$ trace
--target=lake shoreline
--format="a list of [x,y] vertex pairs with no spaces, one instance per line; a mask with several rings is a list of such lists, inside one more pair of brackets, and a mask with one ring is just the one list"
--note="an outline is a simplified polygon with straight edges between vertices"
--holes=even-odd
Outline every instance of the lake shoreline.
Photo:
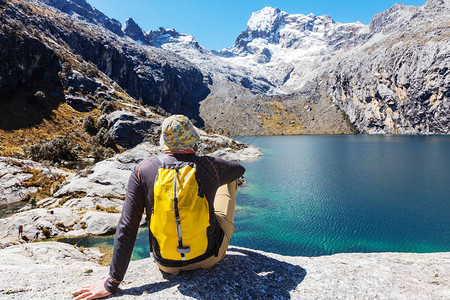
[[[35,192],[39,189],[33,186],[27,189],[20,187],[20,183],[28,185],[31,180],[36,181],[34,173],[40,174],[47,171],[49,177],[62,172],[66,180],[56,187],[49,188],[51,196],[26,205],[19,210],[0,219],[0,249],[20,243],[16,238],[18,234],[17,226],[21,223],[24,227],[23,234],[28,241],[37,241],[52,237],[61,237],[72,238],[87,235],[100,236],[114,232],[119,219],[125,197],[127,183],[132,170],[142,160],[161,153],[161,147],[145,142],[129,150],[108,159],[98,162],[92,166],[74,173],[58,170],[33,161],[0,157],[0,163],[4,168],[5,175],[0,182],[0,188],[4,195],[0,194],[0,200],[4,200],[9,205],[21,202],[26,191]],[[262,155],[259,148],[236,141],[226,137],[208,134],[201,132],[202,144],[199,150],[199,155],[209,155],[235,161],[249,160]],[[145,222],[144,216],[140,224]]]

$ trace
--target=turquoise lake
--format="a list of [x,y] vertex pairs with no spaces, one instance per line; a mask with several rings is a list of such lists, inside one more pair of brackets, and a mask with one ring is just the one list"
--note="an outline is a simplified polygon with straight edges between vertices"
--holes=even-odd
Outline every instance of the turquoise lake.
[[[255,145],[263,149],[264,156],[242,164],[246,167],[245,179],[246,183],[237,193],[238,205],[235,216],[236,231],[230,244],[284,255],[315,256],[346,252],[435,252],[450,251],[450,136],[385,136],[349,135],[344,136],[286,136],[264,137],[237,137],[240,141]],[[149,252],[147,230],[143,229],[139,233],[133,257],[137,259],[147,257]],[[78,244],[95,245],[95,239],[86,238]],[[112,237],[100,243],[112,244]]]

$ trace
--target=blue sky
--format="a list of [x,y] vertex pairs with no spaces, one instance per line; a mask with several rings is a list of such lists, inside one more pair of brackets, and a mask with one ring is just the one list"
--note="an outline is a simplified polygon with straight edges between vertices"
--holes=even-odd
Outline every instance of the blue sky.
[[193,35],[204,48],[218,50],[232,46],[239,33],[246,28],[246,24],[252,13],[261,9],[266,6],[276,7],[290,14],[309,14],[322,15],[326,14],[332,17],[335,21],[345,23],[360,21],[366,24],[370,22],[373,15],[389,8],[395,3],[399,2],[409,5],[423,5],[427,0],[341,0],[337,1],[327,0],[240,0],[137,0],[87,0],[90,4],[109,16],[118,20],[124,25],[127,18],[132,17],[141,27],[144,31],[155,30],[159,27],[173,28],[182,33]]

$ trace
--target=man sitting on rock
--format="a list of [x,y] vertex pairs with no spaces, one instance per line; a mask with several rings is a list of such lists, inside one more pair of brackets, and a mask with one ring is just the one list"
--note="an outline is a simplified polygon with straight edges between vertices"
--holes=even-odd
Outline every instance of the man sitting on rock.
[[[200,136],[187,117],[180,115],[175,115],[168,118],[163,122],[160,143],[165,153],[147,159],[136,166],[130,177],[121,217],[117,226],[109,278],[98,281],[75,292],[75,300],[102,298],[116,292],[128,267],[142,215],[145,209],[150,230],[150,249],[155,262],[162,271],[175,275],[182,271],[202,268],[208,269],[224,258],[231,236],[235,230],[233,223],[236,200],[237,179],[245,172],[244,166],[217,158],[196,155],[195,150]],[[186,209],[186,203],[193,204]]]

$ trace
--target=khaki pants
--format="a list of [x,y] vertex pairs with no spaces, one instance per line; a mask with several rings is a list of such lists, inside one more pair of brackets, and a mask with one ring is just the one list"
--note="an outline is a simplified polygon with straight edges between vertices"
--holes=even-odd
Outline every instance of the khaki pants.
[[214,204],[215,214],[219,224],[224,232],[224,236],[223,241],[219,249],[218,256],[212,256],[202,261],[181,267],[166,267],[157,263],[158,267],[164,272],[176,275],[181,271],[199,269],[201,268],[208,269],[212,267],[218,262],[224,258],[227,249],[230,242],[231,236],[236,230],[233,224],[236,204],[236,199],[237,181],[234,181],[219,187],[215,197]]

